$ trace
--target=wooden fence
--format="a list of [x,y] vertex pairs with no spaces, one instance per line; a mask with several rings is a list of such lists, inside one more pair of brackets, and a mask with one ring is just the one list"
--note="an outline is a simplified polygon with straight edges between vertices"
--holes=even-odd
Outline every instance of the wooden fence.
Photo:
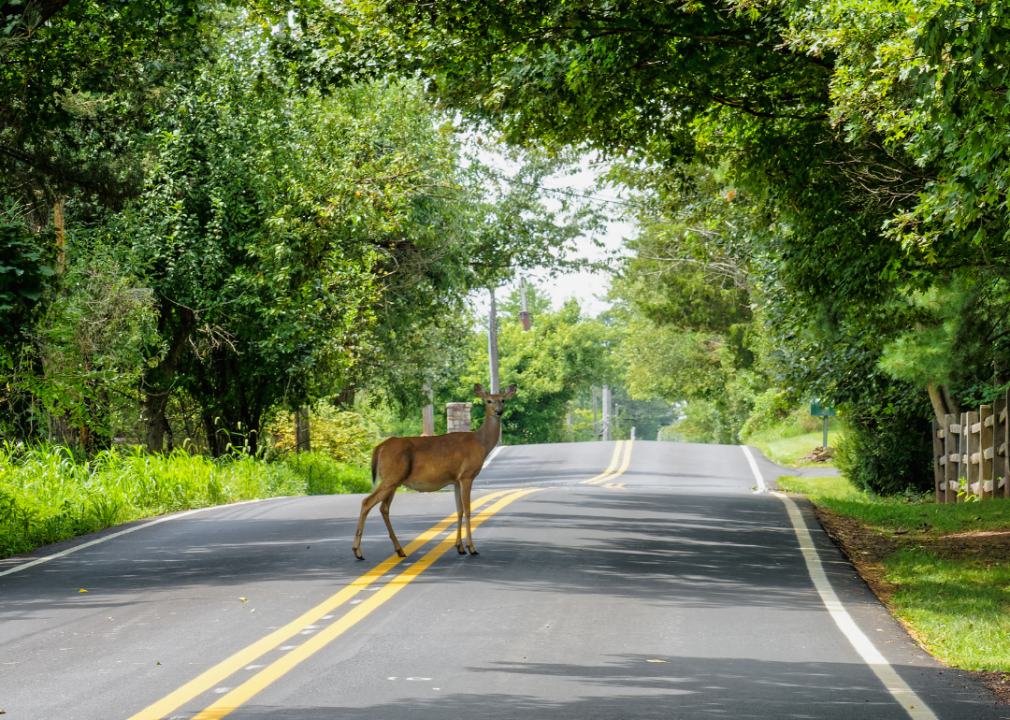
[[994,405],[983,405],[978,410],[957,415],[947,414],[942,423],[933,420],[933,442],[936,503],[963,502],[974,496],[980,500],[996,498],[1010,498],[1010,460],[1007,450],[1010,439],[1010,425],[1007,421],[1007,398],[995,400]]

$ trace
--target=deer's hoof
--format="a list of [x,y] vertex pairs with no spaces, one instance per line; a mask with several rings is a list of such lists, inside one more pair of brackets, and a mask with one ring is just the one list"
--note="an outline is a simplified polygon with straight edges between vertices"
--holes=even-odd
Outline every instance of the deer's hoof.
[[461,544],[455,547],[459,555],[465,555],[466,551]]
[[407,556],[403,549],[398,548],[397,551],[397,555],[402,558],[406,558]]
[[358,561],[364,560],[363,556],[360,551],[356,548],[355,547],[354,551],[355,556]]
[[475,556],[479,555],[478,551],[476,551],[476,549],[472,547],[470,547],[469,550],[470,554]]

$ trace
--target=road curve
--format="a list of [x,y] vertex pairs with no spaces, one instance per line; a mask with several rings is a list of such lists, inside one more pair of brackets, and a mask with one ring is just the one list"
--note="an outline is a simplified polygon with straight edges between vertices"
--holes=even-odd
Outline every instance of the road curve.
[[[806,503],[797,503],[828,581],[854,625],[914,695],[895,697],[841,630],[814,584],[784,500],[751,490],[758,483],[741,447],[638,442],[513,446],[502,449],[476,481],[476,558],[454,552],[453,493],[397,494],[390,517],[409,558],[396,559],[378,511],[369,516],[362,549],[367,561],[355,562],[350,547],[362,496],[284,498],[188,513],[15,572],[18,566],[92,539],[87,538],[0,565],[0,707],[6,720],[270,718],[274,720],[513,718],[563,719],[674,718],[938,718],[982,720],[1010,717],[970,675],[941,666],[912,643],[820,530]],[[770,482],[780,470],[758,455],[758,471]]]

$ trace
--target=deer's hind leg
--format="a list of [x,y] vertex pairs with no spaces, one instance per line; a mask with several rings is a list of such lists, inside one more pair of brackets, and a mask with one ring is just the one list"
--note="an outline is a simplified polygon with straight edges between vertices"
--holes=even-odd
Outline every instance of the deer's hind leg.
[[466,551],[464,548],[462,540],[462,527],[464,512],[461,494],[461,488],[460,483],[454,483],[454,489],[457,511],[457,535],[455,548],[460,555],[465,555]]
[[389,532],[390,537],[393,543],[398,556],[401,557],[406,557],[406,554],[400,545],[396,537],[389,518],[389,509],[392,501],[396,493],[396,489],[394,486],[392,489],[381,502],[380,506],[380,510]]
[[470,522],[471,510],[471,500],[470,495],[472,483],[474,478],[470,478],[462,483],[462,487],[461,491],[462,497],[462,502],[465,512],[467,541],[466,544],[471,555],[478,555],[472,541],[472,534]]
[[352,548],[355,555],[358,560],[364,560],[363,556],[360,551],[360,544],[366,519],[369,513],[374,506],[384,499],[384,488],[381,486],[375,490],[362,501],[362,506]]

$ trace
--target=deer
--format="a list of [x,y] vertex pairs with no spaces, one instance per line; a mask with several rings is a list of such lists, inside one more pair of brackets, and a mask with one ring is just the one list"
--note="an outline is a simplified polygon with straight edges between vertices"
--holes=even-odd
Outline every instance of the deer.
[[373,492],[364,498],[352,549],[358,560],[364,560],[360,548],[365,522],[370,511],[378,504],[398,557],[407,557],[397,539],[389,518],[389,509],[398,487],[403,486],[419,492],[435,492],[454,484],[457,513],[456,550],[461,555],[466,555],[461,537],[464,514],[466,526],[466,549],[474,556],[479,554],[473,545],[470,523],[471,506],[470,497],[472,483],[482,469],[485,459],[498,443],[505,400],[515,396],[517,388],[514,383],[499,394],[488,393],[481,384],[474,384],[474,392],[485,403],[485,418],[480,427],[473,432],[456,432],[438,436],[400,437],[389,438],[373,449],[371,463]]

